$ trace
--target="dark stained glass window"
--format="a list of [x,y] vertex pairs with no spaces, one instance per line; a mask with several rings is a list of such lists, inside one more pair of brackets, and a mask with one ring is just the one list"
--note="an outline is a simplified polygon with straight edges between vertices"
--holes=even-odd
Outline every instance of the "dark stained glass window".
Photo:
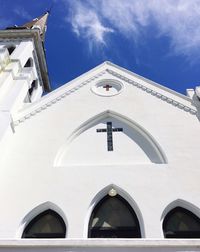
[[136,215],[134,211],[125,199],[118,195],[114,197],[111,197],[107,195],[96,205],[91,216],[89,224],[88,237],[93,238],[141,238],[141,234],[138,220]]
[[164,220],[163,225],[163,230],[165,238],[200,238],[200,219],[195,215],[191,212],[185,209],[180,207],[176,207],[167,214]]
[[23,233],[22,238],[65,238],[66,232],[66,227],[64,222],[60,215],[59,215],[54,211],[49,209],[43,212],[31,220],[29,224],[26,227]]

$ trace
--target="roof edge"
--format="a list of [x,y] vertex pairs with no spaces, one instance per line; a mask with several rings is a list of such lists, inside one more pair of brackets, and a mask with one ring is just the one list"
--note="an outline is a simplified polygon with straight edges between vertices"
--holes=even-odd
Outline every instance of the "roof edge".
[[140,75],[133,72],[132,71],[122,67],[109,61],[106,61],[103,63],[109,66],[114,67],[121,70],[122,71],[124,71],[131,75],[133,75],[133,76],[149,83],[156,87],[157,87],[165,91],[172,93],[174,95],[176,95],[188,101],[191,101],[191,98],[174,90],[162,85],[163,84],[160,84],[154,81]]

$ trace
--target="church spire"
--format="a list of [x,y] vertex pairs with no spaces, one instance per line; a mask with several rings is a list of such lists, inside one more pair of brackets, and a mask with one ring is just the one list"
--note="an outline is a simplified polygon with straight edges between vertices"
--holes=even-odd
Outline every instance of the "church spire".
[[21,26],[21,27],[29,29],[33,29],[35,28],[40,30],[40,35],[43,42],[45,38],[45,34],[47,27],[47,20],[49,15],[49,11],[47,11],[47,12],[37,18],[33,19],[32,21],[28,22]]

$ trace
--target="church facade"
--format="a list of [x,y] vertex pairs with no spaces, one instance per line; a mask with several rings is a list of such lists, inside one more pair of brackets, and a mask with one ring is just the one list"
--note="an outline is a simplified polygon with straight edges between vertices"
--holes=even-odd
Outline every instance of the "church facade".
[[88,251],[200,251],[200,177],[199,138],[200,133],[198,88],[194,91],[189,89],[187,97],[109,62],[105,62],[63,86],[42,97],[43,92],[50,92],[50,87],[44,52],[44,36],[48,13],[20,27],[12,27],[0,32],[0,158],[1,180],[0,251]]

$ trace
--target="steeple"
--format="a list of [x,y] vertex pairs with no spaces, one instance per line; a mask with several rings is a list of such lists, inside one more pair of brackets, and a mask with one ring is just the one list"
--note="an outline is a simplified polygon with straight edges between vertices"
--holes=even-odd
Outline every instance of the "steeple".
[[27,105],[27,103],[32,103],[40,99],[43,93],[49,92],[51,90],[46,61],[44,45],[44,41],[46,29],[46,25],[49,12],[46,13],[30,22],[23,24],[24,25],[9,27],[4,30],[0,30],[0,79],[5,79],[0,86],[0,105],[3,111],[8,111],[11,113],[15,113]]
[[43,42],[45,38],[45,34],[47,27],[47,20],[49,15],[49,11],[47,11],[47,12],[37,18],[33,19],[32,21],[28,22],[21,26],[22,27],[29,29],[39,29],[40,31],[40,35]]
[[47,29],[47,20],[50,12],[48,10],[47,12],[37,18],[35,18],[31,21],[19,26],[18,25],[10,26],[12,27],[7,27],[6,30],[27,30],[38,29],[39,31],[40,37],[43,42],[44,42],[45,37],[45,33]]

